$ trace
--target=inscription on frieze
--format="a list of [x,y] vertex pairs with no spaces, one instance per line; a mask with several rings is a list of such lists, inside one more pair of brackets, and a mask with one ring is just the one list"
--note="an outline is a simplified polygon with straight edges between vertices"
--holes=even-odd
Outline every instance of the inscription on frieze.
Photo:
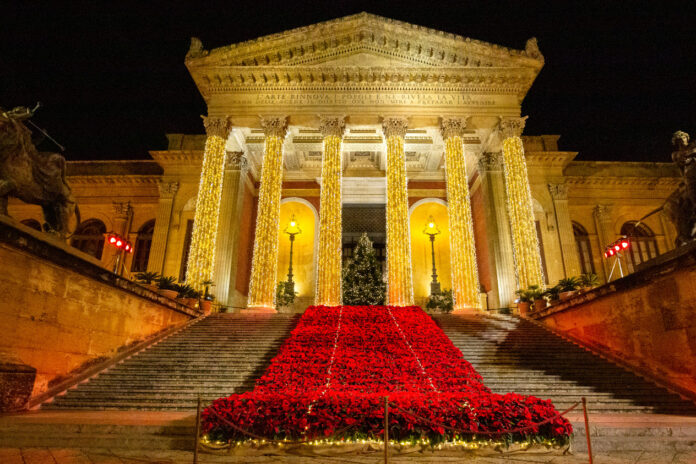
[[378,106],[465,106],[484,107],[497,105],[495,99],[490,97],[483,97],[460,94],[435,94],[411,93],[366,93],[358,91],[347,93],[270,93],[238,94],[231,96],[231,103],[236,106],[294,105]]

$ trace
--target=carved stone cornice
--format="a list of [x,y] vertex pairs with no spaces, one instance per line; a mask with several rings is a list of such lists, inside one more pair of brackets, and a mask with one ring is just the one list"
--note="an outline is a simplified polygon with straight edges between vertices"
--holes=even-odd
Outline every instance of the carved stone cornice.
[[382,122],[382,126],[383,132],[386,138],[393,136],[397,136],[405,139],[406,132],[408,127],[408,119],[404,117],[385,117]]
[[243,171],[247,169],[248,162],[244,154],[244,152],[240,151],[234,152],[227,152],[226,165],[226,169],[231,170],[239,170]]
[[605,188],[610,186],[621,187],[634,187],[647,188],[651,190],[658,188],[662,188],[672,190],[679,186],[681,179],[674,177],[645,177],[623,176],[594,176],[588,175],[586,176],[566,176],[566,183],[571,185],[587,187],[600,187]]
[[178,190],[179,186],[179,182],[173,181],[160,181],[158,184],[159,194],[160,198],[165,199],[172,199],[175,195]]
[[267,137],[272,136],[276,136],[284,139],[287,133],[288,125],[288,116],[267,116],[269,117],[260,116],[260,124],[265,136]]
[[485,152],[480,155],[478,162],[478,172],[499,171],[503,171],[503,160],[501,152]]
[[568,196],[567,197],[568,191],[568,187],[566,183],[548,183],[548,188],[552,198],[555,200],[567,200]]
[[525,127],[526,121],[528,116],[523,117],[500,117],[499,129],[503,137],[503,138],[516,137],[520,137]]
[[81,175],[77,176],[66,176],[71,186],[82,185],[131,185],[155,184],[159,182],[160,176],[146,175]]
[[331,116],[320,116],[319,130],[323,137],[334,136],[343,137],[345,130],[345,117],[341,116],[337,117]]
[[227,140],[232,127],[230,120],[226,117],[217,117],[201,116],[205,127],[206,133],[209,137],[212,136],[217,136]]
[[440,129],[443,139],[456,136],[463,137],[464,135],[467,123],[467,118],[446,117],[442,117],[440,124]]

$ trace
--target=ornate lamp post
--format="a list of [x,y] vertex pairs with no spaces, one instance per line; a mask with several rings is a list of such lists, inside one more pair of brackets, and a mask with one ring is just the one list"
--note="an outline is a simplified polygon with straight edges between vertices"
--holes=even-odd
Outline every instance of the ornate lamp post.
[[436,268],[434,248],[435,236],[441,233],[441,232],[435,223],[433,218],[434,217],[430,216],[429,220],[423,232],[425,234],[429,236],[431,244],[432,270],[431,295],[437,295],[441,293],[441,289],[440,284],[437,279],[437,275]]
[[295,284],[293,280],[292,262],[293,260],[293,247],[295,236],[302,232],[297,223],[293,214],[289,223],[284,230],[284,233],[288,234],[290,242],[289,265],[286,286],[286,291],[294,295],[295,288]]

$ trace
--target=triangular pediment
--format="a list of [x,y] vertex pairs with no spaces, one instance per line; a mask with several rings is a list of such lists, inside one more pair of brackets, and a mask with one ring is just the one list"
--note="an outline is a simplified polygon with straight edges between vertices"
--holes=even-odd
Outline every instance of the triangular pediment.
[[188,68],[214,67],[345,66],[378,67],[468,67],[525,68],[539,70],[543,65],[543,57],[532,38],[524,50],[516,50],[366,13],[358,14],[303,27],[208,51],[204,49],[200,41],[194,38],[186,60]]

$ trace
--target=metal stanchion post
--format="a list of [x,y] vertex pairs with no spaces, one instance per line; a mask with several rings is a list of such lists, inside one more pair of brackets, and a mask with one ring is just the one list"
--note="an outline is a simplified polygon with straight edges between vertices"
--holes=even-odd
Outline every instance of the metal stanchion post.
[[593,464],[593,456],[592,451],[588,416],[586,404],[586,398],[582,397],[583,410],[586,436],[588,450],[589,460],[589,464]]
[[198,464],[198,455],[200,436],[200,428],[201,406],[201,398],[199,394],[197,401],[196,425],[195,430],[195,438],[193,460],[193,464]]
[[389,460],[389,423],[388,418],[389,412],[388,395],[384,399],[384,409],[385,413],[384,430],[384,464],[388,464]]

